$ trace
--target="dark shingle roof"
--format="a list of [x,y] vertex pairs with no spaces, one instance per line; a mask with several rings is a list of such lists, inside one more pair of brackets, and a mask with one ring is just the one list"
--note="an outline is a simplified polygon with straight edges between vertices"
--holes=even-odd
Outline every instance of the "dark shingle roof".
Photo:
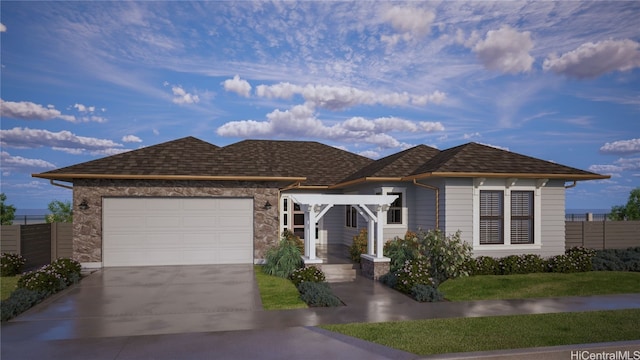
[[420,145],[375,161],[359,155],[316,142],[297,141],[246,140],[223,147],[219,147],[193,137],[184,138],[34,175],[41,178],[70,181],[81,178],[143,179],[189,179],[303,181],[306,186],[339,186],[353,181],[389,178],[396,178],[404,180],[432,176],[453,176],[470,177],[486,174],[490,176],[510,176],[519,175],[532,176],[552,176],[568,180],[608,178],[601,175],[475,143],[470,143],[442,151],[424,145]]
[[480,173],[493,174],[516,174],[567,175],[566,178],[589,176],[600,176],[597,174],[523,155],[476,143],[467,143],[441,152],[415,170],[412,175],[445,173],[474,174]]
[[332,185],[354,171],[368,164],[373,160],[334,147],[314,142],[291,141],[245,140],[222,148],[192,137],[187,137],[176,140],[63,168],[35,175],[39,177],[54,179],[67,179],[93,177],[138,177],[168,176],[217,177],[297,178],[307,178],[304,185]]
[[193,137],[183,138],[131,151],[42,173],[48,175],[76,174],[113,175],[203,175],[208,173],[213,161],[213,156],[219,147]]
[[392,177],[403,177],[411,175],[416,169],[438,154],[440,150],[424,145],[419,145],[398,153],[390,155],[373,162],[367,166],[357,171],[340,182],[347,182],[359,179],[371,177],[387,178]]

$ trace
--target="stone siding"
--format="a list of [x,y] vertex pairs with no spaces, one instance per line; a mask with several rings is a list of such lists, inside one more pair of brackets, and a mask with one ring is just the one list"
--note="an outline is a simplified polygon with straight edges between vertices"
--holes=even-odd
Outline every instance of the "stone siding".
[[[82,262],[102,262],[102,198],[107,197],[237,197],[254,198],[254,259],[263,259],[267,248],[277,243],[279,236],[278,199],[279,183],[227,181],[163,181],[141,180],[84,180],[74,180],[73,203],[74,220],[73,225],[73,259]],[[90,208],[82,210],[77,207],[85,198]],[[274,206],[267,211],[263,208],[267,201]]]

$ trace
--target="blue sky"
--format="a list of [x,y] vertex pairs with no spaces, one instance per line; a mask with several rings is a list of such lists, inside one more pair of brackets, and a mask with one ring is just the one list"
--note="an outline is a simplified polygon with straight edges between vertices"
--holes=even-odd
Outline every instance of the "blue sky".
[[581,182],[567,193],[566,208],[606,208],[625,203],[631,190],[640,184],[640,2],[521,2],[286,2],[0,2],[1,57],[1,112],[2,190],[10,203],[20,209],[45,208],[52,199],[69,200],[72,192],[49,184],[30,175],[186,136],[194,136],[221,146],[247,138],[315,140],[376,159],[421,143],[443,149],[473,141],[611,176],[610,180]]

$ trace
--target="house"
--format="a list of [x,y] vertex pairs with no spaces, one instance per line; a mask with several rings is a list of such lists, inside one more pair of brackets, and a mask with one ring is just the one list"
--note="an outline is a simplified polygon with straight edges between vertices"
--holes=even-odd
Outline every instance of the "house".
[[88,267],[189,264],[257,263],[263,260],[266,249],[276,243],[283,230],[288,229],[306,240],[305,261],[309,263],[321,262],[315,255],[316,246],[339,243],[349,245],[361,227],[370,228],[367,256],[372,263],[389,261],[382,256],[382,243],[409,230],[438,228],[447,233],[461,231],[462,239],[473,245],[474,255],[501,256],[520,253],[531,253],[549,256],[564,253],[565,189],[582,180],[604,179],[609,177],[475,143],[469,143],[442,151],[422,145],[376,160],[316,142],[297,141],[247,140],[220,147],[192,137],[180,139],[38,174],[32,176],[51,180],[51,184],[73,188],[74,226],[73,257]]

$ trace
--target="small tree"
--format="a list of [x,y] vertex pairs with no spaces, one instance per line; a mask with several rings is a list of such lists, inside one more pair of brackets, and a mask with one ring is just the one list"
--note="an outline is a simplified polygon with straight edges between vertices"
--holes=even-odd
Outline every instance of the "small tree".
[[56,222],[71,223],[73,220],[73,215],[71,202],[67,201],[63,202],[58,200],[53,200],[48,204],[48,209],[51,213],[46,216],[46,223],[52,223]]
[[609,219],[618,221],[625,220],[640,220],[640,186],[631,191],[626,205],[619,205],[613,206],[609,215]]
[[16,208],[12,205],[6,205],[5,202],[7,198],[4,193],[0,193],[0,225],[12,225],[15,215]]

